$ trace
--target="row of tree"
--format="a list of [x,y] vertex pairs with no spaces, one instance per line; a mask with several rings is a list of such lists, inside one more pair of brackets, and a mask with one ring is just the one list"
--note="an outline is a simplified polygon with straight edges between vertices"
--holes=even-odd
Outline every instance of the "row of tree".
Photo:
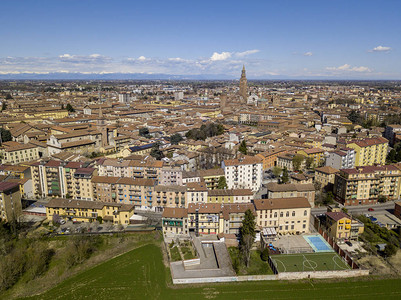
[[203,124],[200,128],[196,129],[192,129],[187,132],[185,136],[189,139],[198,140],[206,140],[206,138],[220,135],[224,133],[224,127],[222,124],[218,123],[208,123],[207,125]]

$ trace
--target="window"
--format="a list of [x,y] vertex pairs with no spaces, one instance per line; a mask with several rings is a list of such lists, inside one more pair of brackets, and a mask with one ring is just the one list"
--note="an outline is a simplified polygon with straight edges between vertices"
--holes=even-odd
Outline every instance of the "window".
[[286,215],[286,217],[289,217],[289,212],[287,210]]
[[307,210],[304,211],[304,216],[307,216]]
[[293,211],[292,214],[292,216],[295,216],[295,211]]
[[280,212],[280,217],[283,217],[283,212]]

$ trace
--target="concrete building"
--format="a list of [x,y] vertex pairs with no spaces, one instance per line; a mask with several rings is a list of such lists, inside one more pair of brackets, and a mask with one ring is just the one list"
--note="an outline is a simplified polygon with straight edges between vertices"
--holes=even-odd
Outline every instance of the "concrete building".
[[351,148],[355,150],[355,167],[362,166],[371,166],[376,164],[381,165],[385,164],[388,151],[388,140],[381,137],[375,138],[370,138],[358,141],[347,143],[347,148]]
[[303,197],[296,197],[292,198],[262,199],[255,199],[254,202],[257,217],[256,220],[256,224],[261,228],[273,228],[276,233],[308,233],[309,231],[310,217],[311,207],[308,200]]
[[282,198],[299,197],[303,197],[307,199],[310,205],[310,207],[314,207],[315,197],[315,189],[313,184],[292,184],[294,183],[286,184],[280,184],[273,182],[267,183],[267,198],[270,199]]
[[393,165],[385,165],[383,166],[371,166],[359,167],[351,169],[343,169],[335,175],[334,191],[335,199],[343,205],[361,205],[376,204],[379,197],[384,197],[388,200],[394,200],[399,199],[400,193],[401,171]]
[[345,169],[354,168],[355,166],[355,150],[351,148],[341,148],[340,150],[329,152],[326,158],[326,161],[325,165],[336,169]]
[[228,189],[251,189],[256,192],[261,187],[262,181],[263,164],[260,158],[253,156],[246,156],[238,159],[226,160],[223,161],[222,166],[226,179]]
[[0,182],[0,219],[6,222],[11,222],[9,221],[17,220],[22,213],[21,198],[19,183],[15,182]]
[[188,212],[186,208],[170,208],[168,207],[163,210],[162,219],[163,233],[165,236],[170,235],[188,235],[189,231],[188,224]]
[[214,190],[210,190],[208,193],[207,198],[207,202],[210,203],[218,203],[222,204],[239,203],[250,203],[253,199],[253,194],[252,190],[248,189],[218,189]]
[[316,168],[315,170],[315,174],[314,181],[321,184],[321,188],[325,189],[325,190],[329,191],[333,190],[333,188],[335,180],[335,176],[339,171],[339,170],[329,166],[325,166],[325,167]]

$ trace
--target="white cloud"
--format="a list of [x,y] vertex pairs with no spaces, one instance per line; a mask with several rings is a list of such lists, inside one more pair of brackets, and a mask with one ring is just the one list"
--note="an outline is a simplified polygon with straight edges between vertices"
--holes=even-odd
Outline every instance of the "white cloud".
[[238,52],[234,54],[238,57],[242,57],[253,54],[260,52],[260,50],[256,49],[252,49],[254,50],[249,50],[242,52]]
[[98,54],[82,55],[63,54],[58,56],[59,58],[62,62],[79,63],[97,63],[109,61],[112,59],[109,57]]
[[311,52],[306,52],[302,55],[307,56],[311,56],[314,54]]
[[144,61],[148,59],[144,56],[139,56],[138,59],[140,61]]
[[221,61],[226,60],[232,56],[232,53],[230,52],[224,52],[220,53],[214,52],[210,59],[212,61]]
[[352,66],[348,64],[344,64],[344,65],[337,67],[327,67],[326,69],[330,71],[337,71],[354,72],[371,72],[371,71],[368,67],[364,66],[355,67],[357,66],[352,67]]
[[388,52],[392,50],[392,48],[390,47],[382,46],[378,46],[370,50],[368,51],[370,52]]

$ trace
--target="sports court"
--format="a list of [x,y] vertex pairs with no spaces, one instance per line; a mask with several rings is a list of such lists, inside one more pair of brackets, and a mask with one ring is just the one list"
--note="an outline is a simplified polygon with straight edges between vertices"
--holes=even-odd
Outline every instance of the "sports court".
[[304,238],[312,248],[314,251],[315,252],[332,252],[334,251],[328,243],[324,239],[321,235],[307,235],[302,237],[304,237]]
[[336,252],[325,252],[321,253],[313,253],[287,254],[277,255],[271,256],[271,259],[276,268],[278,272],[297,272],[320,271],[347,270],[351,268],[349,266]]

